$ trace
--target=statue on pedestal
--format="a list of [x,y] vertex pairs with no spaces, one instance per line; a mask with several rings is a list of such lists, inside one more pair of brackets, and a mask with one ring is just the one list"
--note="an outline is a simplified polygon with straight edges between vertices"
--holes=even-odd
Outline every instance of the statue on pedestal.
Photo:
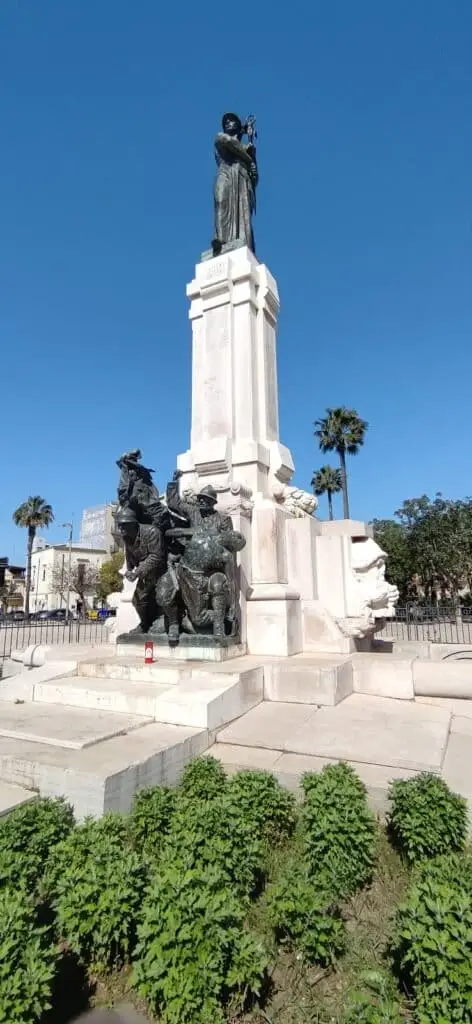
[[[217,172],[214,189],[215,223],[215,234],[212,246],[214,255],[245,245],[254,253],[255,247],[252,220],[256,205],[256,188],[258,181],[258,174],[256,158],[256,149],[253,141],[256,136],[254,117],[250,116],[244,126],[237,114],[227,112],[222,116],[222,131],[218,133],[215,139],[215,156],[217,164]],[[248,143],[243,143],[242,138],[245,134],[248,138]]]
[[151,477],[154,471],[142,465],[140,461],[142,454],[139,449],[133,449],[123,454],[116,462],[120,470],[120,478],[118,488],[118,494],[119,510],[130,508],[135,512],[138,522],[145,524],[157,523],[165,513],[165,506]]
[[167,573],[159,579],[156,592],[158,603],[163,607],[169,623],[169,644],[178,644],[181,632],[192,635],[195,642],[202,642],[202,635],[223,644],[228,637],[237,642],[239,628],[234,558],[236,552],[244,548],[245,542],[243,535],[233,529],[231,518],[216,511],[217,495],[212,486],[206,486],[196,497],[195,503],[179,502],[179,512],[187,508],[189,526],[172,528],[166,532],[166,538],[172,538],[183,545],[181,555],[169,561]]
[[139,634],[147,633],[158,617],[158,609],[156,601],[156,585],[159,578],[166,571],[166,556],[163,536],[160,530],[155,526],[138,522],[136,514],[129,506],[118,511],[117,524],[124,545],[126,564],[126,578],[131,582],[137,582],[133,602],[140,619],[140,626],[131,632]]
[[231,518],[216,511],[217,495],[213,487],[205,486],[199,494],[189,493],[179,496],[178,472],[167,488],[165,498],[161,498],[152,480],[152,471],[141,465],[139,449],[133,449],[118,460],[121,473],[118,490],[119,508],[115,518],[126,558],[126,581],[136,582],[133,604],[140,619],[140,626],[120,638],[131,641],[139,636],[150,635],[157,642],[167,642],[175,647],[186,635],[188,642],[225,644],[228,638],[237,643],[239,630],[237,591],[235,571],[235,554],[246,544],[243,535],[233,530]]

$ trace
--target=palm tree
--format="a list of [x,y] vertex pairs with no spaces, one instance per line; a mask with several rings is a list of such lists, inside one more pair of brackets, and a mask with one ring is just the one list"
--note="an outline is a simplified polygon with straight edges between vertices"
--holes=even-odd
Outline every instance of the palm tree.
[[28,529],[27,558],[25,592],[25,613],[29,615],[29,601],[31,585],[31,571],[33,543],[38,528],[47,528],[53,522],[54,518],[52,507],[40,496],[31,496],[13,512],[13,520],[17,526]]
[[349,518],[349,508],[346,466],[346,453],[355,455],[363,444],[368,427],[368,423],[360,418],[356,410],[343,407],[327,408],[325,417],[315,421],[315,435],[318,439],[320,449],[324,452],[336,450],[339,456],[341,473],[343,497],[343,512],[344,518]]
[[336,469],[328,465],[325,465],[313,475],[312,485],[315,495],[320,496],[327,492],[328,500],[329,520],[333,520],[333,514],[332,495],[342,490],[342,479],[340,469]]

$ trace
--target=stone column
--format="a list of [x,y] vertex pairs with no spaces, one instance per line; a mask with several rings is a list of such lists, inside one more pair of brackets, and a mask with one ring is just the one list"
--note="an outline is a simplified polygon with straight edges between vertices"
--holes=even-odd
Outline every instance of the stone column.
[[192,408],[190,449],[178,457],[177,464],[182,473],[182,489],[211,483],[219,490],[224,504],[224,494],[235,481],[253,494],[254,500],[271,496],[271,476],[287,483],[294,471],[291,453],[279,442],[278,399],[276,357],[276,326],[279,304],[277,285],[267,268],[260,264],[247,246],[197,264],[195,278],[187,287],[192,327]]

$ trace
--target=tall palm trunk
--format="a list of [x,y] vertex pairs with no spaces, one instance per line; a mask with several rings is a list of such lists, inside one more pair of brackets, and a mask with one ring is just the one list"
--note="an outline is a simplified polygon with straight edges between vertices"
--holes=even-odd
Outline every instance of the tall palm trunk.
[[338,451],[340,461],[342,482],[343,504],[343,518],[349,519],[349,506],[347,482],[347,477],[345,453],[345,449],[341,448]]
[[329,489],[327,490],[328,502],[328,509],[329,519],[330,521],[334,519],[333,512],[332,496],[333,492]]
[[34,538],[35,538],[36,528],[31,525],[28,529],[27,556],[25,592],[25,614],[29,615],[29,610],[31,583],[32,553]]

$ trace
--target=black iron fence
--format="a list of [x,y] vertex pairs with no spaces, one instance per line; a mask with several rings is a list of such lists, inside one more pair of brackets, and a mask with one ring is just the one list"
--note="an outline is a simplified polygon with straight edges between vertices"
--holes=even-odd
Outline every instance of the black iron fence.
[[90,620],[72,620],[68,622],[46,621],[20,621],[10,623],[0,622],[0,662],[10,657],[12,651],[23,650],[33,644],[41,644],[45,646],[87,644],[93,645],[107,642],[107,632],[105,622]]
[[399,641],[407,641],[411,640],[437,643],[464,644],[472,644],[472,608],[452,603],[441,603],[433,605],[420,605],[412,603],[401,606],[397,606],[395,616],[392,620],[387,620],[381,632],[376,635],[384,640],[388,638]]

